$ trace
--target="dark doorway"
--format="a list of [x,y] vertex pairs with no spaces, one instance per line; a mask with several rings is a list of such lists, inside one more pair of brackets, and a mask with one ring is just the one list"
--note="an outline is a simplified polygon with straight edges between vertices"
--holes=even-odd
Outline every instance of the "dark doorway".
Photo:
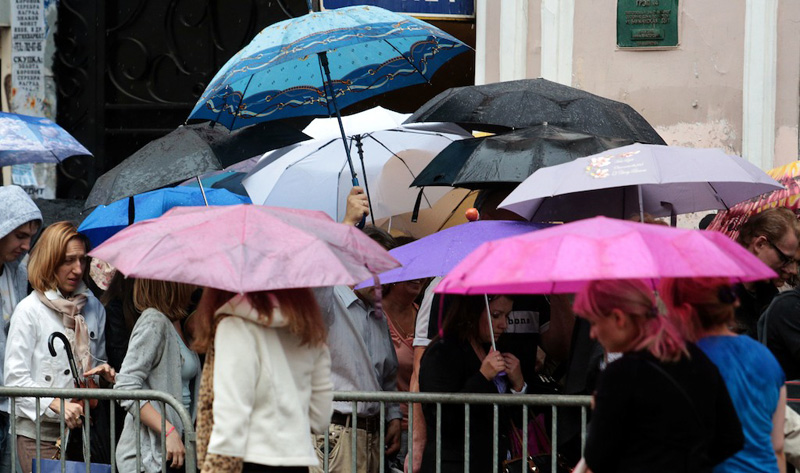
[[[58,7],[58,26],[55,40],[57,52],[53,66],[58,96],[57,122],[71,133],[95,155],[94,159],[77,158],[60,167],[57,193],[59,197],[84,199],[95,179],[150,141],[167,134],[185,121],[196,101],[218,69],[264,27],[287,18],[287,14],[300,15],[306,12],[306,0],[240,0],[234,1],[204,0],[104,0],[99,1],[61,0]],[[458,57],[440,69],[432,83],[405,89],[356,105],[350,112],[378,105],[404,112],[411,112],[436,94],[450,87],[473,84],[475,55],[471,52]],[[474,23],[441,21],[434,24],[475,47]]]

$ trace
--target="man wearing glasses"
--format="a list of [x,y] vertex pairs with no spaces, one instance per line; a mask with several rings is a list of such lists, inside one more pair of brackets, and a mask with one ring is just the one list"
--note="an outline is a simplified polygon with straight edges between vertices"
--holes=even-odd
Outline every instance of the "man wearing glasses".
[[740,303],[736,311],[737,332],[746,334],[757,339],[757,320],[778,292],[778,288],[798,275],[797,255],[800,236],[800,225],[794,212],[784,207],[765,210],[750,217],[741,228],[737,241],[767,265],[778,273],[779,277],[771,281],[761,281],[742,284],[737,291]]

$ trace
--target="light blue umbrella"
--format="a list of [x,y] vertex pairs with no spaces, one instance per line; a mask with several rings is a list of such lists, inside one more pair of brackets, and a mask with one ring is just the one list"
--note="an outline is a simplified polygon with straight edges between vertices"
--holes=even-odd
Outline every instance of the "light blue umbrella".
[[[107,205],[100,205],[91,212],[81,224],[78,231],[86,235],[90,240],[92,247],[96,247],[103,242],[132,223],[159,217],[172,208],[178,206],[201,206],[206,205],[201,190],[197,187],[176,187],[155,190],[117,201]],[[234,194],[224,189],[204,189],[209,205],[226,205],[247,204],[252,203],[248,197]]]
[[[301,116],[337,116],[343,144],[347,142],[339,109],[389,91],[429,81],[437,69],[451,58],[469,49],[464,43],[430,24],[406,15],[367,5],[315,12],[311,11],[311,1],[307,0],[310,12],[305,15],[271,25],[260,32],[249,44],[230,59],[217,73],[191,112],[189,119],[205,119],[217,122],[232,130],[257,122]],[[353,185],[359,185],[349,148],[345,148]]]
[[28,163],[58,163],[69,157],[79,155],[85,155],[92,156],[90,152],[65,130],[47,118],[37,117],[0,112],[0,166],[5,166]]
[[[356,6],[311,13],[271,25],[260,32],[250,43],[231,58],[216,74],[190,114],[189,118],[213,120],[233,130],[256,122],[300,116],[334,116],[336,110],[385,92],[429,81],[439,67],[453,57],[469,49],[463,42],[422,20],[373,6]],[[329,63],[330,77],[325,76]],[[335,102],[330,101],[332,89]]]

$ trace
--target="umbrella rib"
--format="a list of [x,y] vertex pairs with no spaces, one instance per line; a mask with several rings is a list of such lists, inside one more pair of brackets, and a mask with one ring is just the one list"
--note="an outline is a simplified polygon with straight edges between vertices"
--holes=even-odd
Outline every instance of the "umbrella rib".
[[719,193],[711,182],[708,182],[708,184],[714,192],[714,194],[717,200],[724,206],[726,211],[731,209],[729,209],[729,207],[725,201],[721,198]]
[[[390,149],[383,143],[372,134],[368,135],[368,136],[381,146],[387,151],[395,157],[405,166],[407,170],[414,179],[417,177],[410,168],[406,161],[393,151]],[[431,204],[426,194],[423,191],[422,195],[428,207],[431,207]]]
[[454,215],[456,211],[467,199],[474,191],[469,191],[471,192],[468,192],[450,212],[447,218],[443,220],[443,222],[436,231],[441,231],[448,220]]
[[430,84],[431,82],[430,81],[415,64],[406,57],[403,53],[387,40],[386,39],[382,40],[387,44],[393,49],[411,65],[423,78],[426,82]]

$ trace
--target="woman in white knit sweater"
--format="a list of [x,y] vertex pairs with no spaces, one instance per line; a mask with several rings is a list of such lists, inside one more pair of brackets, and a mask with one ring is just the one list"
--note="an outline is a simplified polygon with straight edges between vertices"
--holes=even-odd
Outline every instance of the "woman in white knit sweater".
[[319,308],[310,289],[294,289],[238,294],[206,288],[198,308],[197,339],[194,348],[207,352],[198,407],[198,459],[203,472],[308,472],[308,467],[319,465],[310,433],[323,433],[327,427],[332,413],[332,384],[330,378],[330,354],[325,344],[326,334]]

